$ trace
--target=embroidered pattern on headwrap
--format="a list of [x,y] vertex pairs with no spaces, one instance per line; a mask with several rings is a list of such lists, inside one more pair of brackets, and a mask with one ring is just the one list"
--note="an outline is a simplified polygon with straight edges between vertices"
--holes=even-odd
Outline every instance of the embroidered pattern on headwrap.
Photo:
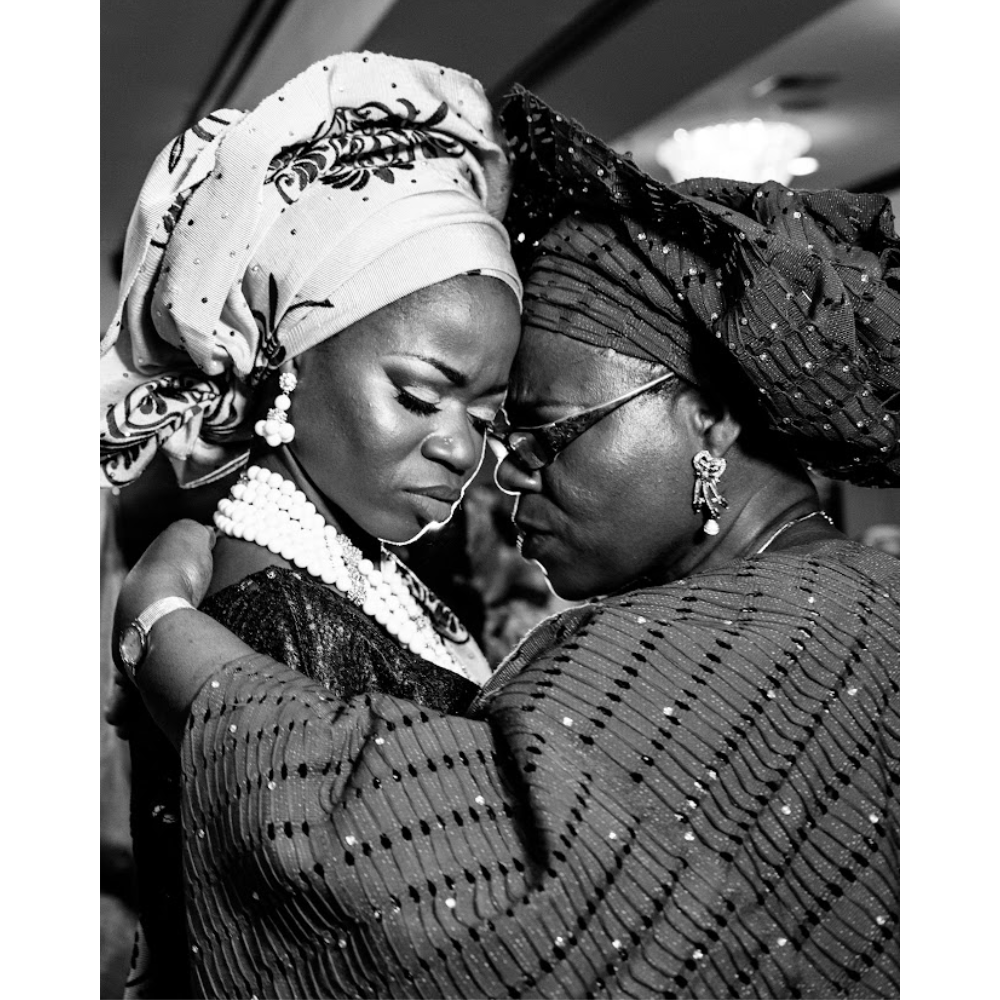
[[102,485],[127,485],[139,476],[160,446],[169,455],[182,486],[195,486],[228,473],[244,462],[250,435],[246,420],[248,389],[295,356],[387,304],[425,286],[474,270],[504,281],[520,299],[521,287],[500,220],[509,197],[509,169],[505,145],[479,83],[462,74],[427,63],[367,53],[347,53],[318,62],[250,112],[217,111],[186,131],[162,152],[148,175],[129,226],[118,312],[102,342]]
[[203,432],[208,434],[210,429],[212,440],[222,442],[237,429],[243,417],[243,409],[236,394],[231,391],[220,391],[211,381],[191,376],[166,376],[140,385],[108,411],[106,429],[102,438],[101,453],[107,476],[111,482],[128,482],[133,468],[144,468],[160,446],[196,419],[204,425]]
[[417,108],[407,99],[399,99],[407,114],[401,116],[379,102],[371,102],[357,109],[337,109],[327,127],[321,126],[313,139],[303,144],[285,148],[271,162],[264,183],[273,183],[287,203],[294,203],[308,184],[318,180],[335,188],[346,187],[353,191],[362,190],[373,176],[387,183],[395,183],[394,171],[412,169],[418,155],[461,157],[465,151],[461,143],[449,136],[435,134],[432,130],[443,122],[447,115],[448,107],[444,102],[422,122],[419,118]]
[[216,125],[221,125],[223,129],[231,123],[224,112],[217,112],[204,117],[189,129],[181,133],[171,144],[167,167],[169,173],[173,173],[184,157],[186,142],[189,135],[206,143],[211,143],[221,131],[212,127]]
[[[260,339],[253,369],[246,377],[247,384],[258,385],[271,371],[279,367],[286,360],[287,352],[277,334],[279,297],[278,283],[274,273],[269,273],[267,284],[268,291],[266,312],[258,308],[251,308],[251,313],[257,323]],[[297,302],[284,311],[280,318],[287,318],[297,310],[315,308],[333,308],[333,303],[327,299],[322,301],[308,300]]]

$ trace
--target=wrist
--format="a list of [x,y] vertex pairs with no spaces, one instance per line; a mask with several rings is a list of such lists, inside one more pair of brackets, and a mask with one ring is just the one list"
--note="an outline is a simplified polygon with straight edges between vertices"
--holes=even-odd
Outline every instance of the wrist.
[[160,620],[175,611],[183,609],[194,609],[192,604],[185,598],[177,596],[167,596],[155,600],[144,608],[139,614],[120,629],[115,642],[116,661],[120,669],[134,685],[149,652],[151,632]]
[[135,620],[148,608],[161,599],[175,596],[189,601],[196,605],[191,589],[182,575],[178,573],[153,573],[141,566],[132,570],[124,581],[118,597],[117,610],[124,623]]

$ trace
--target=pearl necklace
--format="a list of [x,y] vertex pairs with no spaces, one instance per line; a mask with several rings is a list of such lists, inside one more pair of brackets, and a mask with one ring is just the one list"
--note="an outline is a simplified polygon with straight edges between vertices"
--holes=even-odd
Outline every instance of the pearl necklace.
[[220,533],[260,545],[347,596],[361,610],[376,621],[403,646],[422,658],[473,680],[449,650],[409,588],[410,572],[394,555],[382,550],[381,567],[377,567],[344,535],[333,527],[293,483],[276,473],[252,465],[231,489],[229,496],[219,502],[213,520]]
[[786,522],[779,527],[755,553],[757,555],[761,554],[784,532],[795,525],[816,516],[821,517],[831,525],[835,527],[833,520],[823,511],[814,511]]

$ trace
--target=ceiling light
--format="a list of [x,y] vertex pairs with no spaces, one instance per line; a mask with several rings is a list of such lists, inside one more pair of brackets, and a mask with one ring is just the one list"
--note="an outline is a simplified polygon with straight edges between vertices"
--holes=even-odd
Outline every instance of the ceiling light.
[[796,92],[817,92],[826,89],[838,80],[837,75],[826,73],[784,73],[770,76],[753,85],[750,90],[752,96],[759,99],[777,92],[785,93]]
[[696,177],[717,177],[759,183],[771,179],[787,184],[797,174],[789,165],[803,158],[812,143],[809,133],[799,126],[784,122],[754,119],[750,121],[724,123],[687,130],[679,129],[657,147],[656,156],[658,163],[669,171],[676,182]]
[[807,156],[802,156],[792,159],[788,164],[788,170],[794,177],[803,176],[816,172],[819,167],[819,162],[815,157]]

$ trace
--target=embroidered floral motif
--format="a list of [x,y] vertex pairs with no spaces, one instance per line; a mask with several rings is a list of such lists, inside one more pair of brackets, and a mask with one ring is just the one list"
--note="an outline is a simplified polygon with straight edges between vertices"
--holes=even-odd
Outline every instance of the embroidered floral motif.
[[251,310],[260,334],[260,339],[252,370],[247,377],[247,382],[253,386],[257,385],[274,369],[280,367],[286,357],[286,349],[280,342],[277,330],[279,323],[298,310],[305,308],[333,308],[333,302],[328,299],[320,301],[306,300],[296,303],[280,314],[281,320],[276,319],[279,315],[279,292],[277,280],[272,272],[268,274],[268,305],[266,314],[257,308]]
[[162,250],[165,249],[170,236],[178,221],[189,198],[200,185],[200,181],[189,190],[178,194],[161,219],[161,226],[157,231],[155,237],[150,239],[150,244]]
[[164,376],[138,386],[110,409],[100,437],[100,462],[109,481],[117,485],[126,485],[135,479],[148,463],[157,446],[200,413],[202,420],[202,436],[207,441],[222,442],[233,438],[243,419],[244,404],[230,376],[214,381],[199,374]]
[[189,131],[203,143],[211,143],[221,131],[235,119],[229,117],[220,112],[215,112],[204,117],[192,126],[181,133],[174,141],[168,160],[168,172],[172,173],[184,156],[184,152]]
[[286,356],[286,349],[279,342],[276,331],[276,322],[278,306],[278,285],[274,273],[268,275],[268,305],[266,314],[257,308],[251,310],[260,332],[260,338],[257,352],[254,362],[254,368],[247,380],[252,384],[257,384],[264,378],[268,370],[281,364]]
[[336,187],[357,191],[365,187],[373,176],[388,184],[395,183],[395,171],[412,169],[417,158],[461,157],[466,149],[458,139],[433,131],[447,115],[447,105],[443,102],[426,118],[421,121],[417,108],[409,100],[399,99],[405,111],[396,112],[380,102],[370,102],[357,108],[337,108],[329,122],[321,123],[310,140],[284,148],[270,163],[264,183],[272,183],[287,204],[295,203],[309,185],[318,181]]

